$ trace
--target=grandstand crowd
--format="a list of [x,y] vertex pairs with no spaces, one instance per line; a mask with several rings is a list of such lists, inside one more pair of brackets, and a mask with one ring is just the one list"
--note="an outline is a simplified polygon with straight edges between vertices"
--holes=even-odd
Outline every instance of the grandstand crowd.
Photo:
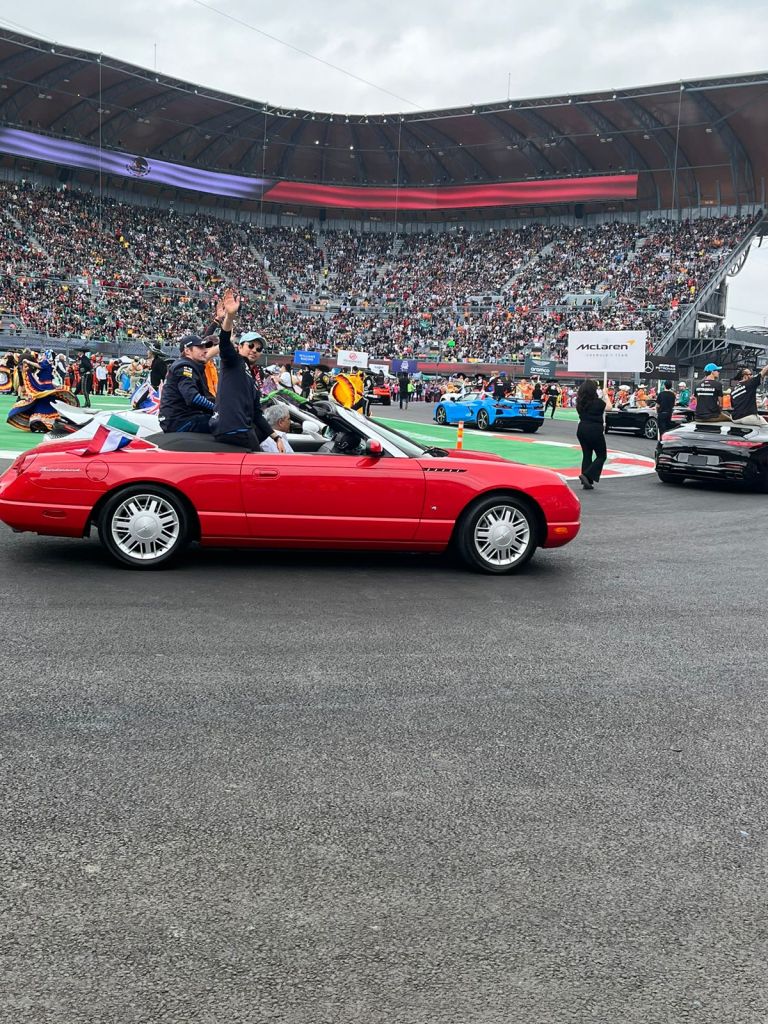
[[375,357],[409,357],[433,348],[445,359],[517,362],[533,351],[561,360],[568,330],[648,329],[651,342],[658,341],[741,240],[751,224],[749,218],[605,223],[597,226],[535,225],[483,232],[464,231],[401,235],[325,230],[320,235],[312,227],[270,228],[124,202],[62,187],[44,187],[18,181],[0,183],[0,329],[5,336],[31,334],[88,342],[136,340],[172,344],[182,335],[202,329],[223,280],[245,295],[244,319],[264,334],[273,352],[307,347],[331,356],[339,348],[362,348]]

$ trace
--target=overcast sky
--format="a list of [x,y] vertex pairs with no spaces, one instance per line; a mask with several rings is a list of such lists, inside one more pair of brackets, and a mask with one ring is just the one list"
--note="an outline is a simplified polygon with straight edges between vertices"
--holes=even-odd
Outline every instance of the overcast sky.
[[[458,6],[441,0],[398,0],[367,4],[350,0],[299,0],[274,6],[246,0],[127,0],[123,2],[39,0],[0,4],[0,24],[64,44],[97,51],[152,69],[157,45],[157,70],[183,79],[272,104],[349,113],[395,112],[505,99],[561,94],[763,70],[766,61],[765,0],[739,0],[731,5],[707,0],[573,0],[541,0],[506,4],[484,0]],[[763,286],[768,267],[764,248],[738,279],[739,305],[752,312],[729,314],[729,323],[761,323],[768,319],[768,289]]]
[[[355,0],[297,0],[284,4],[261,4],[248,0],[127,0],[119,4],[90,1],[30,0],[23,4],[0,3],[0,19],[54,41],[98,51],[152,68],[156,43],[158,69],[174,76],[262,101],[311,109],[369,113],[455,105],[505,99],[511,73],[511,97],[522,98],[761,70],[766,60],[765,0],[740,0],[732,4],[702,0],[583,0],[504,3],[486,0],[460,5],[439,0],[397,0],[368,4]],[[378,86],[366,85],[284,45],[300,48]]]

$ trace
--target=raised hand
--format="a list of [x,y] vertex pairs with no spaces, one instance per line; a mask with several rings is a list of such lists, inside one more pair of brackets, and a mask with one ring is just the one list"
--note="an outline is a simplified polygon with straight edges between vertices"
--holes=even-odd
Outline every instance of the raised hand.
[[232,288],[225,289],[225,291],[219,303],[225,315],[233,318],[239,310],[241,301],[240,296],[236,294]]

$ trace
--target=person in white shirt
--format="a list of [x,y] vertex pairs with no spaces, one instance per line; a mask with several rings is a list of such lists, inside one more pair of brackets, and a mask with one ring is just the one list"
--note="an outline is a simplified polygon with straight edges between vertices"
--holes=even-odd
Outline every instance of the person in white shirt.
[[294,381],[291,372],[290,364],[286,364],[278,379],[281,387],[287,389],[294,390]]
[[[277,403],[263,410],[264,416],[274,432],[282,437],[285,453],[294,453],[288,441],[288,433],[290,426],[290,411],[288,406],[282,403]],[[275,440],[270,436],[260,443],[260,449],[267,453],[280,453]]]

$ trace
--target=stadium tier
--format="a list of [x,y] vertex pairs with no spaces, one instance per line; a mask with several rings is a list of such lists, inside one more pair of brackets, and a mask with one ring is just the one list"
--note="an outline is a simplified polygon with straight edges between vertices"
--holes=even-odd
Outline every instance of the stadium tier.
[[745,258],[750,236],[762,227],[768,110],[761,100],[768,76],[757,75],[404,114],[358,116],[278,108],[165,77],[111,58],[0,29],[0,332],[10,339],[172,344],[181,334],[203,327],[221,282],[233,283],[246,295],[250,319],[277,349],[363,347],[376,357],[429,353],[458,360],[516,361],[533,351],[559,359],[568,329],[647,329],[657,352],[665,352],[711,298],[728,270]]
[[305,346],[326,352],[357,345],[376,355],[400,356],[436,346],[458,359],[515,360],[534,348],[559,359],[567,329],[648,329],[652,342],[660,340],[708,282],[731,263],[735,251],[755,225],[755,216],[591,225],[541,224],[482,232],[458,231],[401,235],[258,226],[252,222],[234,223],[201,214],[179,214],[168,208],[147,208],[62,187],[38,187],[28,182],[0,182],[2,258],[0,284],[2,331],[12,335],[31,332],[55,339],[80,338],[95,342],[135,339],[171,343],[183,333],[199,331],[210,316],[214,296],[223,281],[236,285],[247,298],[250,317],[278,349]]

